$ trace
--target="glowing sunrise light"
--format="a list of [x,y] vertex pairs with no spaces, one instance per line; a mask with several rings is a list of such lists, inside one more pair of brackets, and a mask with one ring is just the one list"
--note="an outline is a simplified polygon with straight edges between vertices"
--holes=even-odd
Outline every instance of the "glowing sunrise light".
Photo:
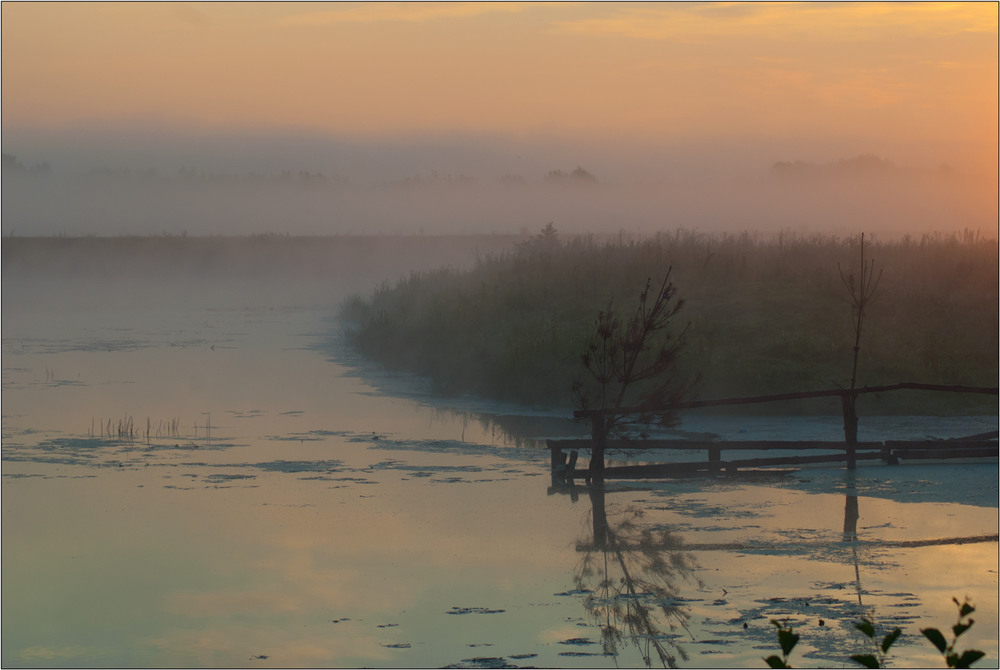
[[384,133],[457,129],[502,132],[557,130],[667,137],[743,133],[871,134],[903,139],[972,139],[997,136],[997,4],[987,3],[236,3],[8,3],[3,6],[4,127],[101,120],[156,119],[182,125],[303,126],[338,132]]

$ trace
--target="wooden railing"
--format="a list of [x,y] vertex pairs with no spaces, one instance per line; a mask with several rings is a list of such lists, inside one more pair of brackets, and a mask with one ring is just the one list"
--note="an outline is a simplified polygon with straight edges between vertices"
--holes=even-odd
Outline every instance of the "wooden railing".
[[[596,452],[594,440],[549,440],[553,482],[580,477],[602,481],[605,477],[626,478],[656,477],[688,471],[733,469],[771,465],[816,463],[845,461],[848,469],[854,469],[858,460],[881,459],[888,463],[897,463],[899,459],[958,458],[997,456],[997,432],[992,432],[948,441],[905,441],[857,442],[857,418],[854,401],[859,395],[907,390],[998,395],[998,387],[986,387],[903,382],[897,384],[846,389],[836,389],[680,402],[665,406],[622,407],[574,411],[574,417],[581,419],[590,418],[594,424],[593,436],[603,433],[597,428],[611,416],[629,416],[677,410],[765,403],[825,397],[840,397],[844,419],[845,441],[839,442],[791,441],[722,442],[716,441],[644,440],[631,442],[602,440],[596,474],[594,460],[588,470],[576,470],[576,461],[580,448]],[[617,449],[705,449],[708,459],[702,462],[677,462],[651,465],[607,467],[603,465],[603,451]],[[770,450],[826,450],[834,453],[722,461],[721,452],[728,450]]]
[[[604,471],[605,478],[628,479],[666,477],[701,472],[736,471],[740,469],[770,466],[847,462],[846,443],[838,441],[778,441],[646,440],[633,441],[611,440],[605,444],[608,451],[705,451],[705,460],[675,461],[654,464],[607,466]],[[901,460],[997,457],[1000,453],[997,431],[947,440],[920,440],[868,441],[855,443],[854,460],[881,460],[887,463],[897,463]],[[593,442],[583,439],[546,440],[550,450],[553,481],[570,481],[578,478],[585,479],[589,473],[588,469],[576,469],[576,462],[579,451],[591,448]],[[723,452],[750,451],[820,451],[828,453],[803,454],[723,460]]]

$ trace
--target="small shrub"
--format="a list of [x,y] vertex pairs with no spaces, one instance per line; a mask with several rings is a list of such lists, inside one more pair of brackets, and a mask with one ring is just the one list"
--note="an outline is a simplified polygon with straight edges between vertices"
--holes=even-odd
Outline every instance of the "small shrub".
[[792,666],[788,664],[788,657],[796,645],[800,638],[799,634],[795,634],[790,626],[786,627],[781,621],[771,619],[771,623],[777,627],[778,631],[777,635],[782,653],[781,657],[773,655],[764,659],[771,668],[791,668]]
[[922,634],[935,645],[944,657],[949,668],[970,668],[972,664],[985,656],[984,652],[977,650],[969,650],[959,653],[955,648],[959,637],[972,627],[974,620],[967,617],[976,610],[967,600],[960,604],[954,597],[953,601],[959,609],[959,613],[956,623],[952,628],[953,636],[950,645],[943,634],[936,628],[921,629]]
[[[884,636],[875,654],[857,654],[851,656],[851,660],[867,668],[880,668],[885,667],[885,662],[890,648],[902,633],[901,628],[897,627]],[[875,641],[875,630],[873,622],[866,618],[862,618],[862,620],[854,624],[856,629],[873,641]]]
[[[953,635],[950,643],[938,629],[934,628],[921,629],[921,633],[943,654],[948,668],[970,668],[972,664],[984,657],[985,653],[978,650],[967,650],[961,653],[955,649],[959,637],[972,627],[974,620],[967,617],[976,610],[967,600],[960,604],[955,597],[953,599],[960,612],[956,624],[952,627]],[[772,619],[771,623],[778,628],[778,640],[782,655],[773,655],[763,658],[770,668],[792,668],[788,663],[788,657],[800,639],[799,635],[794,633],[791,627],[778,620]],[[902,634],[902,630],[897,627],[883,637],[874,654],[857,654],[850,656],[851,660],[866,668],[884,668],[890,648]],[[871,620],[864,618],[854,624],[855,628],[871,640],[876,641],[875,627]]]

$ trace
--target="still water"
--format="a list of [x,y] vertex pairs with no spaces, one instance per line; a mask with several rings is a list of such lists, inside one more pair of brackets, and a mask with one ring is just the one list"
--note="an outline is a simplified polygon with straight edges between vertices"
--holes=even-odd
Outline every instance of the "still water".
[[[981,666],[997,665],[997,542],[997,491],[996,464],[862,466],[854,477],[838,468],[610,485],[606,491],[552,491],[543,439],[579,433],[563,414],[492,405],[471,399],[436,400],[417,381],[386,374],[340,347],[334,317],[339,300],[408,268],[395,263],[349,280],[328,274],[263,285],[217,272],[210,281],[116,273],[81,281],[73,272],[3,274],[2,657],[3,667],[359,667],[641,667],[645,666],[764,667],[763,657],[779,652],[772,619],[787,619],[803,637],[790,660],[797,665],[852,667],[849,655],[875,651],[852,623],[868,616],[881,634],[899,625],[904,631],[890,658],[897,667],[944,664],[918,631],[922,627],[950,628],[955,619],[953,596],[976,604],[975,625],[960,644],[988,652]],[[759,419],[691,416],[681,428],[737,439],[838,438],[839,418]],[[862,419],[862,438],[950,436],[996,429],[996,417],[964,419]]]

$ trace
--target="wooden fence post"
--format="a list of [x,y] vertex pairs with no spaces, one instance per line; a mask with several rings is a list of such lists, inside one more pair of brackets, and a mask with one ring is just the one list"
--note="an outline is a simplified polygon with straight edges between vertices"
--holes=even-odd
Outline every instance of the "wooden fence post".
[[551,475],[552,487],[563,486],[566,482],[566,454],[559,448],[549,442],[550,450]]
[[708,450],[708,459],[710,463],[719,463],[718,468],[721,468],[721,450],[716,447],[710,447]]
[[608,547],[609,534],[610,528],[607,519],[605,503],[605,492],[603,487],[590,487],[589,494],[592,505],[592,522],[594,546],[602,550]]
[[846,443],[847,467],[850,471],[856,469],[856,454],[858,417],[857,417],[855,404],[857,395],[852,391],[845,391],[841,394],[842,408],[844,422],[845,441]]
[[592,416],[592,453],[587,481],[597,485],[603,485],[604,481],[605,457],[605,448],[607,435],[606,426],[606,419],[602,414],[596,413]]

